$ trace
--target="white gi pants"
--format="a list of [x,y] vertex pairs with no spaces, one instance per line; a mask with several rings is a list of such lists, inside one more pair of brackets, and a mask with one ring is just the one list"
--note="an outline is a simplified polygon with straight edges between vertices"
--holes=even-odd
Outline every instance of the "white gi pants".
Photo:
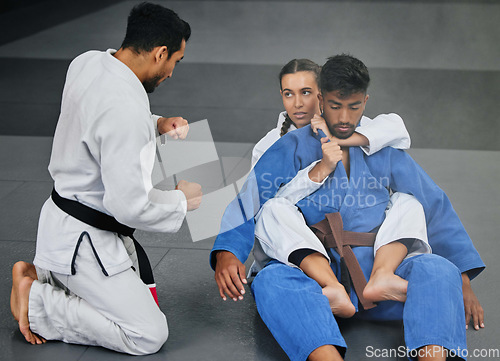
[[38,281],[33,282],[29,298],[29,322],[32,331],[48,340],[59,340],[69,343],[104,347],[113,350],[135,355],[143,355],[157,352],[165,342],[168,336],[168,328],[165,315],[161,311],[154,300],[149,289],[132,269],[108,277],[104,275],[92,251],[89,241],[85,238],[81,244],[76,259],[76,275],[65,275],[52,272],[37,267]]
[[[292,252],[301,249],[310,249],[323,254],[329,261],[330,259],[324,247],[317,237],[307,225],[302,215],[294,204],[310,193],[311,189],[300,191],[307,188],[307,181],[299,182],[300,173],[295,179],[278,191],[275,197],[267,201],[256,216],[255,234],[257,239],[254,255],[257,269],[263,266],[269,258],[274,259],[293,267],[298,267],[287,260]],[[400,239],[408,238],[416,240],[411,248],[407,257],[411,257],[418,254],[431,253],[431,248],[428,243],[425,216],[422,206],[414,196],[397,192],[391,196],[386,212],[386,217],[377,234],[374,246],[374,256],[379,247]],[[311,168],[307,167],[305,173]]]

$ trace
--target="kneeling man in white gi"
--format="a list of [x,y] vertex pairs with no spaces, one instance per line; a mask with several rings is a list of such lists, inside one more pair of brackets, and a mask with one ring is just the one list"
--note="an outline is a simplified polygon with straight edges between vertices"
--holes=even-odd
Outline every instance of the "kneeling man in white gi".
[[61,111],[54,139],[49,169],[54,182],[54,191],[41,210],[34,265],[19,261],[13,268],[13,285],[11,297],[11,310],[26,341],[38,345],[48,340],[59,340],[70,343],[101,346],[117,351],[137,355],[149,354],[159,351],[169,335],[166,319],[158,306],[151,268],[144,250],[133,237],[134,229],[161,232],[175,232],[180,228],[187,211],[199,208],[202,194],[200,185],[181,180],[174,191],[160,191],[152,188],[151,176],[155,155],[157,135],[166,133],[175,138],[185,139],[188,131],[187,121],[181,117],[165,118],[151,114],[148,96],[160,83],[171,76],[175,66],[183,57],[186,44],[190,36],[190,26],[174,12],[159,5],[143,3],[133,8],[129,16],[126,35],[120,50],[90,51],[75,58],[69,67],[63,93]]

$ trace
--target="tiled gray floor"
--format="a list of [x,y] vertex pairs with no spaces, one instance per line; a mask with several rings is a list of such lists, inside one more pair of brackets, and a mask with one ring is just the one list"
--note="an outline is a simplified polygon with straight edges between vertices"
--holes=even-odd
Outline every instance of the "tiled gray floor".
[[2,351],[0,358],[2,360],[26,361],[43,360],[59,360],[63,359],[69,361],[78,361],[86,351],[88,347],[76,345],[70,345],[59,342],[50,342],[42,346],[38,346],[28,345],[22,336],[20,332],[15,331],[13,326],[12,328],[0,328],[0,347]]
[[[175,234],[159,234],[137,231],[136,236],[145,247],[154,268],[162,307],[170,322],[171,338],[159,353],[147,359],[197,360],[210,359],[241,358],[245,360],[286,360],[285,356],[257,315],[253,301],[249,294],[243,303],[224,302],[220,300],[211,270],[208,265],[208,256],[214,237],[198,242],[192,242],[188,225],[185,221],[179,232]],[[411,154],[448,194],[487,265],[487,270],[473,282],[473,286],[486,312],[486,329],[479,332],[469,330],[467,334],[471,351],[495,347],[500,319],[497,313],[495,300],[500,297],[495,276],[500,273],[497,258],[496,226],[500,199],[495,185],[500,181],[500,156],[498,152],[412,149]],[[32,209],[32,198],[38,198],[38,203],[43,202],[51,186],[50,182],[27,182],[21,184],[1,199],[11,212],[4,212],[0,218],[4,224],[0,229],[0,267],[4,292],[0,293],[2,304],[8,304],[10,281],[10,267],[18,259],[30,261],[34,254],[34,234],[38,211]],[[373,323],[358,320],[340,324],[349,346],[347,359],[367,359],[368,346],[393,349],[403,345],[401,325],[397,323]],[[131,357],[92,347],[88,348],[50,343],[43,347],[42,360],[54,353],[64,352],[70,359],[75,355],[83,360],[112,360]],[[21,347],[22,341],[17,333],[8,308],[3,307],[0,313],[2,320],[0,331],[6,334],[7,355],[19,355],[28,359],[33,349],[28,347],[25,353]],[[249,145],[218,144],[218,153],[225,154],[232,152],[248,160]],[[16,223],[16,219],[30,213],[27,220]],[[16,186],[18,182],[8,182],[11,186]],[[15,239],[27,239],[31,241],[23,242]],[[470,357],[471,360],[482,360],[477,357]],[[12,356],[8,360],[19,359]]]
[[0,200],[19,187],[24,183],[21,181],[6,181],[0,180]]
[[52,137],[20,137],[4,136],[0,135],[0,180],[5,181],[33,181],[37,182],[44,181],[51,181],[47,168],[49,163],[52,141]]
[[[346,321],[340,320],[339,325],[340,328],[348,347],[346,355],[346,360],[360,360],[371,359],[370,355],[375,349],[382,350],[384,349],[389,350],[398,348],[404,346],[403,327],[401,322],[371,322],[360,320],[350,320]],[[377,359],[386,359],[384,358],[374,358]],[[395,361],[395,358],[390,359]]]
[[0,331],[7,329],[11,331],[15,330],[17,326],[10,312],[10,293],[12,285],[12,275],[11,270],[13,265],[18,261],[32,262],[35,252],[35,243],[31,242],[11,241],[1,237],[0,246],[0,291]]
[[[174,360],[184,360],[188,359],[201,360],[237,359],[248,360],[255,360],[255,348],[260,346],[256,344],[254,324],[256,315],[256,309],[247,286],[247,295],[242,302],[222,301],[213,279],[213,275],[207,262],[209,250],[198,250],[172,249],[155,270],[158,274],[171,275],[157,280],[157,284],[161,306],[170,322],[171,342],[163,348],[164,357]],[[269,347],[270,354],[262,360],[270,359],[275,360],[272,355],[281,353],[278,346],[269,342],[265,344]],[[177,282],[181,277],[183,282]],[[212,347],[216,344],[222,347]],[[190,349],[186,355],[185,349]],[[260,331],[264,328],[261,324]]]
[[38,224],[38,218],[42,206],[49,196],[53,186],[51,182],[27,182],[0,200],[1,207],[0,210],[0,239],[28,241],[35,241]]

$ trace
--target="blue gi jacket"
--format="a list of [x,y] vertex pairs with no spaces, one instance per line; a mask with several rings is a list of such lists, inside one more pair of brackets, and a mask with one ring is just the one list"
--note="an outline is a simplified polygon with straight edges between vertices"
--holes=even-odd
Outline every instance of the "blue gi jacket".
[[[350,159],[350,175],[348,179],[343,163],[339,162],[336,169],[318,190],[297,203],[309,226],[321,221],[327,213],[340,212],[345,230],[360,232],[370,232],[380,226],[385,217],[385,210],[389,200],[389,189],[414,195],[423,206],[427,223],[428,239],[434,253],[443,257],[454,263],[461,272],[467,271],[471,279],[481,272],[485,266],[446,195],[405,151],[387,147],[370,156],[366,156],[359,147],[350,147],[349,151]],[[228,205],[222,219],[221,230],[215,241],[210,257],[211,267],[215,268],[214,251],[226,250],[234,253],[241,262],[245,262],[254,244],[254,216],[265,202],[274,196],[281,185],[288,183],[300,170],[322,157],[321,144],[318,137],[312,132],[311,127],[307,126],[287,134],[268,149],[255,166],[235,200]],[[352,247],[367,279],[370,275],[373,264],[373,247]],[[336,274],[340,274],[339,256],[334,250],[328,251],[332,258],[332,266]]]

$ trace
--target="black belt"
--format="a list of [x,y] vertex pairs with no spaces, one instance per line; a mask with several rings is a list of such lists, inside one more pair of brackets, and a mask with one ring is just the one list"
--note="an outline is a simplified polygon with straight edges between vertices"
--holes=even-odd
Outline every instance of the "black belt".
[[[53,201],[62,211],[84,223],[96,228],[129,237],[133,240],[138,259],[140,276],[143,282],[149,286],[154,298],[157,302],[156,291],[153,284],[155,284],[152,269],[147,254],[143,248],[133,236],[135,229],[129,227],[120,223],[113,217],[85,205],[74,200],[67,199],[62,197],[53,188],[51,196]],[[102,265],[103,272],[107,275]],[[74,270],[71,271],[74,275]]]

